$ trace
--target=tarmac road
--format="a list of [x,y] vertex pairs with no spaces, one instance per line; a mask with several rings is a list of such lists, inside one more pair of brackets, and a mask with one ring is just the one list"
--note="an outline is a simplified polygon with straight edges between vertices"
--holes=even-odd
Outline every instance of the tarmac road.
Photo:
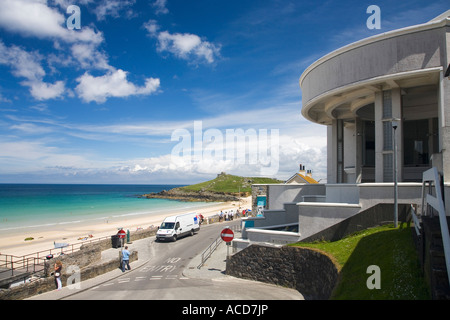
[[302,300],[303,296],[295,290],[258,282],[241,279],[225,275],[226,246],[222,243],[218,249],[200,270],[196,268],[200,260],[201,253],[220,235],[220,231],[228,224],[236,224],[240,221],[235,221],[228,223],[224,223],[202,226],[200,231],[193,236],[189,236],[179,239],[175,242],[155,242],[155,237],[137,241],[130,245],[130,249],[137,248],[140,261],[145,256],[146,262],[134,268],[135,263],[131,263],[132,270],[123,272],[116,270],[106,279],[107,275],[102,276],[102,280],[94,284],[83,284],[85,289],[68,291],[64,288],[66,293],[58,292],[53,292],[34,297],[38,299],[101,300],[243,300]]

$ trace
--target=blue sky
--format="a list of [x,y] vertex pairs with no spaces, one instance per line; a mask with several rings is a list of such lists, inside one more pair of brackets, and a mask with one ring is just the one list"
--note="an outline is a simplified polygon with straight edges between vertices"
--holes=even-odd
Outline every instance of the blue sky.
[[[176,0],[0,0],[0,182],[38,183],[193,183],[212,178],[220,172],[249,176],[261,176],[261,166],[270,165],[260,158],[242,163],[233,158],[225,158],[225,140],[227,130],[252,129],[261,142],[265,133],[278,142],[276,170],[269,174],[284,180],[296,172],[301,162],[318,179],[326,179],[326,127],[307,122],[301,115],[301,92],[298,81],[305,68],[322,56],[340,47],[376,34],[429,21],[448,9],[448,1],[292,1],[260,0],[256,1]],[[173,139],[175,132],[190,133],[194,151],[194,123],[201,124],[201,132],[215,132],[214,157],[201,162],[189,158],[173,159],[174,150],[189,140]],[[372,3],[381,8],[381,29],[367,29],[366,22],[370,15],[365,12]],[[70,4],[78,6],[81,14],[80,29],[70,30],[65,23],[72,13],[65,13]],[[202,136],[202,150],[212,143]],[[221,133],[224,140],[216,140]]]

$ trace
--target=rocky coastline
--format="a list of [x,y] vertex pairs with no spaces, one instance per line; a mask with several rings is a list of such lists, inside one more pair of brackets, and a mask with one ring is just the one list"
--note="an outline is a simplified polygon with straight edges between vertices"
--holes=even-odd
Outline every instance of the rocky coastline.
[[[183,201],[190,202],[218,202],[239,201],[239,194],[222,193],[207,191],[187,191],[180,188],[175,188],[170,190],[164,190],[160,192],[156,193],[151,193],[142,195],[141,197],[146,198],[151,198],[166,199]],[[240,196],[246,196],[242,192]]]

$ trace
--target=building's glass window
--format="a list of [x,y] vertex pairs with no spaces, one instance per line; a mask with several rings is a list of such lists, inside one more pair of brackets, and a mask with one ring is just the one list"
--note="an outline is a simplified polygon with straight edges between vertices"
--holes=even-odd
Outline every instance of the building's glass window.
[[416,166],[429,165],[430,156],[429,149],[429,138],[430,136],[429,119],[423,119],[419,120],[404,121],[403,125],[404,149],[404,166]]
[[387,91],[383,91],[383,111],[382,118],[384,119],[388,119],[392,118],[392,95],[391,90],[385,90]]
[[393,180],[393,153],[387,153],[383,154],[383,169],[384,167],[383,174],[383,181],[386,182],[392,182]]
[[393,181],[393,139],[392,116],[392,90],[388,90],[383,92],[383,108],[382,112],[383,136],[383,182],[389,182]]
[[364,121],[363,146],[363,166],[370,167],[374,167],[375,165],[375,125],[374,121]]
[[383,121],[383,150],[386,151],[393,151],[393,133],[392,122],[390,121]]

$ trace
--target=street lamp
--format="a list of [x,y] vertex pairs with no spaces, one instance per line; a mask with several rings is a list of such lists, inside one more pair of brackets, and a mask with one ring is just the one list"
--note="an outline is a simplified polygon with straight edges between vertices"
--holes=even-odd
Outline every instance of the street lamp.
[[397,147],[396,134],[396,130],[398,126],[398,122],[401,120],[393,118],[391,122],[392,123],[393,133],[393,150],[394,148],[393,156],[393,164],[394,186],[394,227],[397,228],[398,226],[398,188],[397,167]]

